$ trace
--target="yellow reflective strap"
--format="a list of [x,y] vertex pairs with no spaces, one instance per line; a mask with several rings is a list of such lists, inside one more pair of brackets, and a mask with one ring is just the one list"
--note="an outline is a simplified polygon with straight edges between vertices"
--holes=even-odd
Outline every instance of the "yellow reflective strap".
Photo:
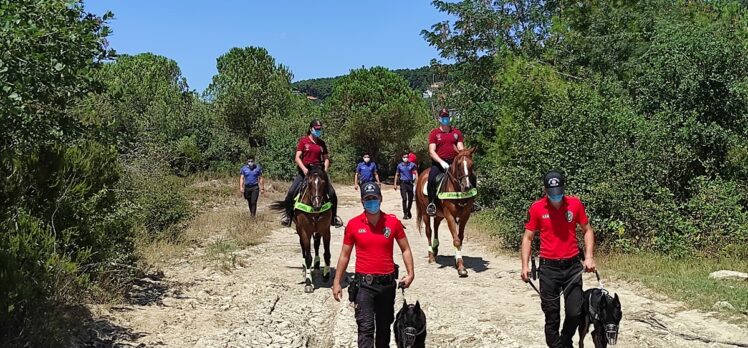
[[474,197],[477,195],[477,188],[473,188],[466,192],[444,192],[438,193],[437,197],[440,199],[444,199],[448,200],[453,199],[464,199]]

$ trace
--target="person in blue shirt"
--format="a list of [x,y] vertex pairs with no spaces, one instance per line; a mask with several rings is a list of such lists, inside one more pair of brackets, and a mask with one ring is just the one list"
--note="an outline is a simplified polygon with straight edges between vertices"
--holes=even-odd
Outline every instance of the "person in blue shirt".
[[[415,164],[410,162],[408,153],[404,153],[402,156],[402,162],[398,164],[394,180],[395,190],[399,187],[402,199],[403,215],[403,219],[408,219],[412,218],[411,209],[414,198],[414,185],[415,179],[418,176],[416,166]],[[398,186],[398,178],[400,184]]]
[[362,185],[369,182],[374,182],[376,178],[376,183],[381,186],[380,178],[377,171],[377,167],[376,163],[372,162],[370,154],[363,154],[363,162],[361,162],[357,165],[356,170],[354,177],[354,189],[358,190],[359,185]]
[[255,163],[254,156],[249,156],[246,164],[241,168],[240,185],[240,191],[248,202],[250,213],[252,217],[256,217],[257,205],[259,194],[265,192],[262,167]]

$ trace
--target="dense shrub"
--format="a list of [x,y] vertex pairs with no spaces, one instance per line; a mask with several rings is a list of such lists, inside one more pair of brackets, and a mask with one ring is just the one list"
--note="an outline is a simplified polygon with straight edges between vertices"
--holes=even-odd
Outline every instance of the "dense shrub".
[[[563,169],[569,178],[569,192],[580,196],[586,204],[601,243],[620,250],[645,249],[674,254],[698,253],[717,254],[744,244],[748,234],[746,220],[745,171],[747,140],[746,84],[748,71],[745,34],[746,8],[733,2],[707,3],[635,2],[624,4],[582,2],[576,5],[546,4],[555,21],[533,18],[495,4],[487,5],[468,0],[454,5],[436,4],[463,17],[449,32],[438,26],[424,36],[446,56],[459,59],[450,73],[448,102],[460,111],[459,127],[482,149],[478,161],[482,181],[481,200],[493,207],[496,215],[516,227],[497,230],[511,248],[518,246],[524,213],[532,200],[542,196],[540,175],[551,168]],[[527,38],[507,28],[493,29],[485,19],[530,21],[526,27],[542,27]],[[535,43],[541,33],[548,35],[541,51]]]

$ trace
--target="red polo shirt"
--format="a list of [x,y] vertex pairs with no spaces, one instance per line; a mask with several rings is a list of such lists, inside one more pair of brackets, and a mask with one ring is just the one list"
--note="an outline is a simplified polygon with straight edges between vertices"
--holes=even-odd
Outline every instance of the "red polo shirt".
[[588,220],[583,203],[577,197],[571,196],[564,196],[560,209],[555,209],[551,204],[549,200],[545,197],[533,203],[529,209],[528,214],[528,220],[525,225],[525,229],[533,231],[540,231],[540,257],[551,259],[564,259],[573,257],[578,254],[578,247],[576,233],[577,224],[587,224]]
[[356,257],[355,272],[365,274],[384,275],[394,273],[393,249],[394,241],[399,240],[406,237],[402,223],[398,220],[396,216],[381,212],[381,216],[376,226],[372,226],[364,213],[351,219],[347,224],[344,235],[344,244],[354,246],[356,251]]
[[327,148],[325,142],[321,139],[317,138],[316,142],[311,140],[308,135],[300,138],[295,151],[301,151],[302,153],[301,157],[302,161],[306,166],[313,165],[321,165],[324,163],[323,159],[323,155],[327,154]]
[[458,152],[456,147],[458,142],[465,142],[462,133],[454,127],[450,127],[449,132],[443,132],[440,127],[438,127],[432,131],[429,136],[429,144],[436,144],[436,152],[438,156],[444,160],[452,160],[457,156]]

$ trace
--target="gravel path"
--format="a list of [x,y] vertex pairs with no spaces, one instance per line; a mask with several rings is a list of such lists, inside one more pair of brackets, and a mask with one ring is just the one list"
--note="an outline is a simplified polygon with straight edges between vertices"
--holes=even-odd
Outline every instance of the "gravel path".
[[[339,304],[332,299],[330,287],[315,276],[315,293],[304,294],[299,245],[295,230],[279,227],[267,239],[265,243],[236,252],[237,267],[226,274],[199,259],[200,248],[164,269],[164,279],[143,281],[145,288],[163,289],[157,301],[147,301],[143,304],[112,307],[91,307],[102,327],[95,331],[99,338],[94,346],[189,347],[355,347],[356,328],[352,309],[345,300]],[[416,275],[412,288],[405,293],[409,301],[420,300],[428,319],[428,347],[544,347],[543,320],[538,296],[519,280],[517,257],[491,253],[468,234],[462,251],[470,277],[459,279],[452,265],[451,238],[444,225],[440,234],[442,255],[436,264],[427,264],[426,238],[418,233],[414,220],[406,220],[406,231],[414,251]],[[607,288],[617,291],[623,302],[624,317],[617,347],[733,347],[738,345],[704,342],[712,340],[748,344],[748,334],[744,328],[715,319],[708,313],[686,310],[683,305],[654,294],[636,284],[611,281],[606,283]],[[349,187],[338,187],[341,203],[340,214],[345,221],[361,212],[357,191]],[[400,214],[400,195],[389,186],[385,189],[383,211]],[[343,228],[332,230],[332,257],[333,269],[341,246]],[[244,205],[230,202],[221,209],[246,209]],[[584,279],[586,286],[597,285],[587,274]],[[396,306],[403,305],[399,291]],[[395,261],[403,264],[398,250]],[[588,335],[586,347],[593,347]],[[353,259],[349,271],[353,270]]]

